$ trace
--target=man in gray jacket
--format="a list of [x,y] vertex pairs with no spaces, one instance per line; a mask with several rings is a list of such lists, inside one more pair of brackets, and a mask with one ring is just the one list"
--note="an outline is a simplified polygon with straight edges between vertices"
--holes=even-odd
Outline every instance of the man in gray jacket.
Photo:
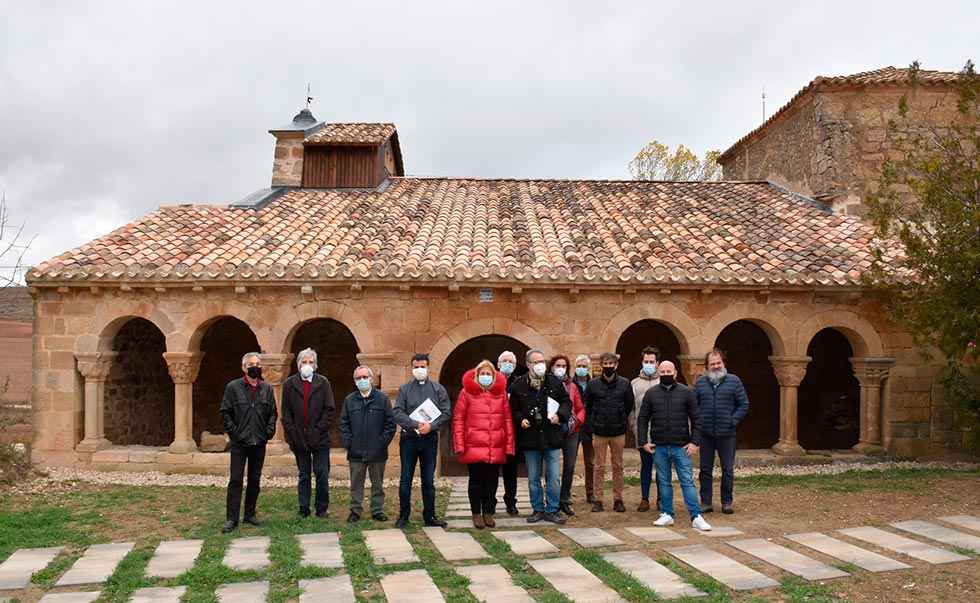
[[[399,493],[400,513],[394,527],[403,528],[408,521],[411,510],[411,491],[416,464],[420,465],[423,506],[423,519],[426,526],[446,527],[446,523],[435,516],[435,498],[434,475],[438,451],[438,431],[441,426],[448,424],[451,416],[451,409],[448,393],[442,385],[430,379],[428,374],[429,358],[427,354],[415,354],[412,359],[412,380],[400,386],[393,410],[395,422],[402,428],[399,442],[401,466]],[[426,401],[430,401],[441,413],[431,421],[417,421],[411,418],[411,414]]]

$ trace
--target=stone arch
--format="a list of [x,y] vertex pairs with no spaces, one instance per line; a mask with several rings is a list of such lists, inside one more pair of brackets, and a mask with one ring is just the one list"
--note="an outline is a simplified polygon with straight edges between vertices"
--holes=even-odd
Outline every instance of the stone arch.
[[833,328],[837,330],[847,338],[854,352],[855,357],[878,357],[883,356],[884,347],[880,336],[873,326],[865,319],[853,312],[841,310],[829,310],[814,315],[803,322],[798,329],[793,355],[804,356],[811,341],[819,332],[826,328]]
[[781,355],[769,331],[755,320],[740,319],[726,325],[717,335],[712,345],[724,351],[727,357],[726,368],[742,380],[750,401],[749,413],[738,427],[738,448],[768,449],[779,440],[780,402],[779,384],[769,357]]
[[709,319],[703,328],[702,333],[708,348],[696,352],[707,352],[714,345],[718,338],[727,327],[736,322],[742,320],[749,322],[760,328],[768,336],[772,349],[772,354],[780,356],[785,355],[789,346],[787,342],[792,338],[793,334],[788,322],[785,317],[766,307],[753,304],[736,304],[727,306]]
[[[174,325],[169,316],[155,307],[135,301],[127,304],[110,303],[101,303],[91,321],[88,334],[77,337],[74,346],[74,352],[78,354],[93,353],[99,351],[111,351],[116,335],[131,319],[138,318],[146,320],[153,324],[167,339],[167,349],[171,350],[171,336],[176,330]],[[116,311],[109,312],[110,308]]]
[[654,320],[663,324],[671,330],[679,342],[681,355],[691,353],[692,342],[696,342],[700,340],[701,331],[693,319],[678,306],[668,303],[645,302],[635,304],[624,309],[612,317],[598,338],[600,348],[594,351],[611,351],[615,350],[620,337],[630,326],[643,320]]
[[279,348],[275,340],[274,331],[268,324],[260,309],[252,305],[236,300],[222,302],[216,306],[205,302],[203,311],[189,313],[182,322],[182,328],[172,337],[168,338],[168,347],[171,351],[196,352],[201,349],[201,341],[212,325],[219,320],[230,317],[243,322],[254,334],[261,352],[268,353]]
[[279,320],[272,328],[273,333],[284,334],[281,344],[276,348],[279,352],[286,353],[290,352],[294,338],[302,326],[313,320],[322,318],[331,319],[345,326],[351,333],[356,341],[361,352],[371,353],[378,350],[378,343],[376,333],[369,327],[362,315],[350,306],[332,301],[321,300],[306,302],[293,307],[291,312],[283,312]]
[[[479,336],[492,334],[505,335],[524,343],[530,348],[541,349],[547,357],[553,354],[553,347],[548,339],[526,324],[509,318],[498,317],[463,321],[447,331],[437,340],[429,352],[430,358],[430,375],[439,375],[446,360],[452,352],[460,345]],[[518,359],[519,363],[524,359]]]

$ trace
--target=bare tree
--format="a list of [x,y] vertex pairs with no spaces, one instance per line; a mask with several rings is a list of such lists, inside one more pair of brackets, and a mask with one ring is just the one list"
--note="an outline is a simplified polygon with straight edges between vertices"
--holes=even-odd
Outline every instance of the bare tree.
[[23,262],[24,257],[35,237],[26,240],[24,234],[25,222],[17,226],[11,225],[5,194],[0,194],[0,288],[20,285],[22,280]]

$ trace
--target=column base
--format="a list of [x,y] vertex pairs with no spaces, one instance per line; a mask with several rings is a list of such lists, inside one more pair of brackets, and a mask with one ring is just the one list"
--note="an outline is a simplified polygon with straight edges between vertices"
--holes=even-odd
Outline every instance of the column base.
[[75,450],[79,452],[93,453],[112,446],[112,442],[104,438],[99,439],[84,439],[76,445]]
[[266,450],[267,454],[277,455],[281,455],[289,453],[289,448],[287,444],[283,441],[277,441],[273,440],[268,443]]
[[798,443],[792,442],[786,442],[780,441],[771,447],[771,450],[776,454],[783,456],[805,456],[806,452]]
[[864,442],[860,442],[851,448],[855,452],[866,455],[882,455],[886,454],[885,448],[879,444]]
[[194,440],[187,440],[177,441],[175,440],[168,448],[168,453],[179,454],[198,452],[199,450]]

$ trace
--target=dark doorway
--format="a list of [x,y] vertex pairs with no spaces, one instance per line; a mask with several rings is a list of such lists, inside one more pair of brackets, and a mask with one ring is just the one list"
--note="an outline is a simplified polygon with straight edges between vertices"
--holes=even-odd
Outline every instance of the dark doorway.
[[[445,387],[453,407],[462,388],[462,378],[465,372],[473,368],[482,360],[490,360],[496,366],[498,356],[505,351],[512,351],[517,357],[516,374],[525,374],[524,358],[529,347],[516,339],[503,335],[484,335],[467,340],[452,351],[443,363],[439,376],[439,383]],[[451,443],[451,428],[446,428],[440,435],[441,475],[451,476],[468,474],[465,467],[455,461]]]
[[807,353],[812,359],[808,365],[806,374],[798,389],[798,420],[800,445],[809,450],[824,450],[847,449],[858,443],[860,427],[860,388],[849,359],[853,356],[853,349],[846,337],[836,329],[828,328],[817,333],[809,344]]
[[770,339],[763,329],[750,321],[740,320],[729,324],[718,336],[714,345],[726,353],[726,367],[729,372],[736,375],[743,381],[750,403],[750,412],[737,429],[737,449],[768,449],[779,440],[779,386],[769,358],[773,353]]
[[105,402],[104,417],[106,438],[118,445],[169,446],[174,438],[174,386],[162,353],[166,351],[165,336],[152,322],[141,318],[134,318],[122,326],[113,339],[113,349],[117,354],[111,367],[105,387]]
[[[325,376],[330,382],[335,402],[335,412],[331,427],[331,446],[340,447],[339,422],[343,399],[354,390],[353,373],[358,364],[357,355],[360,351],[355,338],[348,328],[336,320],[325,318],[319,318],[307,322],[301,325],[293,338],[290,352],[295,355],[303,349],[311,348],[318,353],[318,367],[317,372]],[[289,375],[298,372],[294,358]]]
[[[658,348],[660,352],[658,362],[667,360],[675,364],[679,373],[682,369],[678,357],[681,352],[680,343],[669,327],[662,323],[651,319],[645,319],[633,324],[624,331],[618,340],[615,352],[620,356],[618,373],[630,380],[638,376],[642,365],[642,350],[649,345]],[[685,376],[681,374],[679,381],[686,383]]]
[[234,317],[226,316],[217,319],[209,326],[201,341],[200,350],[204,353],[198,376],[193,386],[193,437],[200,446],[200,435],[204,430],[214,434],[224,433],[223,422],[219,410],[225,387],[232,380],[243,376],[241,362],[243,355],[249,352],[261,352],[256,336],[244,322]]

